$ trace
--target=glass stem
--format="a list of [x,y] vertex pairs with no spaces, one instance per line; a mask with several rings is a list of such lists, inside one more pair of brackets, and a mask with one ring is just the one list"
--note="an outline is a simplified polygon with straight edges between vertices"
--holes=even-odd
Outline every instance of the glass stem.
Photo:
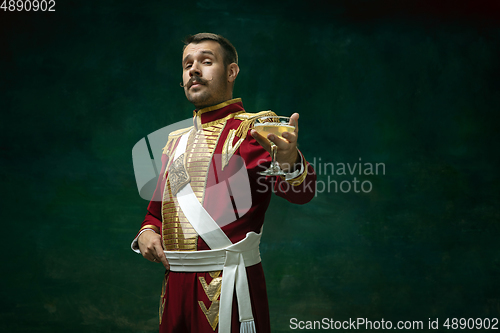
[[277,151],[277,146],[273,143],[271,143],[271,154],[272,160],[271,164],[273,168],[276,167],[277,167],[276,157]]

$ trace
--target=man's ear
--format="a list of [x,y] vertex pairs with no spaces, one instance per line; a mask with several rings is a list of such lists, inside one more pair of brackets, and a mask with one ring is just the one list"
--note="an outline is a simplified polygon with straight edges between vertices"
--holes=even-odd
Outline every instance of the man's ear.
[[239,72],[239,66],[235,63],[231,63],[228,67],[228,82],[234,82]]

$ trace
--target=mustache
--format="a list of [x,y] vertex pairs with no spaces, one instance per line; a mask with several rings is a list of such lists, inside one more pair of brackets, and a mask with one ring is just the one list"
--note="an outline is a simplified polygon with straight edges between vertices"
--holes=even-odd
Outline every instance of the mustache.
[[196,75],[193,75],[185,85],[181,82],[180,85],[182,87],[191,87],[195,81],[198,83],[199,83],[203,85],[207,85],[205,84],[214,79],[206,80]]

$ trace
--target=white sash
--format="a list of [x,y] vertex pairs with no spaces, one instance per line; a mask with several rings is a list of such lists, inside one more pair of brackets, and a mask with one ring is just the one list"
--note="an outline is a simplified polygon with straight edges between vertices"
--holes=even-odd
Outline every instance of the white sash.
[[201,204],[193,191],[189,183],[188,182],[176,195],[177,199],[182,210],[187,219],[196,231],[203,239],[212,250],[221,249],[232,245],[232,243],[226,235],[208,213]]
[[[247,234],[246,238],[234,245],[227,236],[199,202],[189,183],[188,182],[176,195],[179,205],[187,219],[199,235],[212,250],[203,252],[211,252],[213,258],[220,254],[220,250],[224,250],[225,254],[223,269],[219,311],[219,333],[230,333],[231,328],[232,297],[236,286],[236,292],[238,305],[240,325],[240,333],[255,333],[256,331],[251,306],[247,276],[245,267],[256,263],[252,260],[245,266],[245,258],[250,251],[254,251],[253,259],[258,258],[260,263],[260,255],[258,255],[258,249],[261,234],[251,233]],[[174,154],[174,161],[185,152],[190,131],[189,132],[182,136]],[[165,251],[165,254],[175,260],[175,255],[170,251]],[[187,251],[180,255],[189,256]],[[257,248],[257,256],[254,255]]]

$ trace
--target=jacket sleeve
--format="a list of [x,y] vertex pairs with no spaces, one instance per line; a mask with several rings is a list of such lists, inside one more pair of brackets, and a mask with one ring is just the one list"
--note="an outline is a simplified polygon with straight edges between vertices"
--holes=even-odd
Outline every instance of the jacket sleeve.
[[308,163],[300,150],[297,152],[300,154],[302,166],[302,172],[292,179],[282,176],[278,177],[275,183],[274,190],[277,195],[284,198],[290,202],[297,204],[304,204],[310,201],[315,196],[316,190],[316,175],[312,166]]

